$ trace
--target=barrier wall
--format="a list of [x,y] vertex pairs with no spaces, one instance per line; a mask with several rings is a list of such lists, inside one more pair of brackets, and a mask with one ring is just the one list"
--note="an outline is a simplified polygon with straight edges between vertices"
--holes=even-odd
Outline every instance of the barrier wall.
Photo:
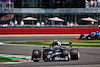
[[99,31],[100,31],[100,28],[0,28],[0,34],[88,34],[92,32]]

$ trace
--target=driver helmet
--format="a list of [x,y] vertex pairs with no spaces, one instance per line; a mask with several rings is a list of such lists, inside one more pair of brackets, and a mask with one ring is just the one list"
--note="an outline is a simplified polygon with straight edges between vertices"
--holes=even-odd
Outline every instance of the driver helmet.
[[57,41],[59,40],[54,40],[53,43],[54,44],[58,44],[58,42]]
[[54,40],[52,44],[53,47],[56,48],[57,48],[58,42],[57,41],[59,40]]

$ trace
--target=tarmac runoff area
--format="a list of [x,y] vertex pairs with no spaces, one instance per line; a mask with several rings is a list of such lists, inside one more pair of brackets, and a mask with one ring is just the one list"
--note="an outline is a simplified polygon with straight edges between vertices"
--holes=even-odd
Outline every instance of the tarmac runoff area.
[[33,35],[0,35],[0,42],[6,42],[11,41],[9,42],[16,41],[34,41],[47,40],[56,40],[54,39],[61,40],[70,40],[77,39],[75,38],[81,36],[78,34],[35,34]]

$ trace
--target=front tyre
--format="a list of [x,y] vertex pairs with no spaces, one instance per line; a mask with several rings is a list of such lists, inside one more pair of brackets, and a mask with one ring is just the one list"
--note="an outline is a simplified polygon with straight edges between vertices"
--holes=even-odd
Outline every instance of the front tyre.
[[33,50],[31,60],[33,60],[35,62],[39,62],[39,61],[41,57],[41,51],[39,50]]
[[70,60],[70,50],[68,49],[63,49],[62,52],[62,58],[66,58],[64,59],[68,61]]
[[78,49],[71,49],[70,52],[71,56],[71,60],[78,60],[80,57],[80,53]]

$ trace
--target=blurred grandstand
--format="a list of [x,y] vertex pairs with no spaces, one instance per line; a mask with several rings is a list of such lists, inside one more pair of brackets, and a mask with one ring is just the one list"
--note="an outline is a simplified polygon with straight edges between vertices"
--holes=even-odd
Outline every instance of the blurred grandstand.
[[[100,3],[99,0],[62,0],[64,1],[60,0],[0,0],[0,28],[79,28],[88,27],[86,28],[91,27],[89,28],[95,27],[99,27],[100,17],[100,5],[99,7]],[[96,20],[97,21],[92,24],[93,21],[85,21],[80,19],[84,18],[88,18],[86,17],[90,17]],[[61,21],[49,20],[49,18],[55,18],[53,17],[57,17],[64,20],[65,21]],[[24,20],[22,19],[26,18],[29,17],[35,18],[38,20]],[[39,21],[40,25],[43,21],[44,23],[44,25],[37,26],[37,22]],[[21,21],[25,22],[24,23],[24,26],[21,26]],[[12,21],[14,25],[12,25],[14,26],[10,25],[11,20]],[[17,21],[17,25],[15,25],[15,21]],[[45,22],[47,21],[48,23]]]

